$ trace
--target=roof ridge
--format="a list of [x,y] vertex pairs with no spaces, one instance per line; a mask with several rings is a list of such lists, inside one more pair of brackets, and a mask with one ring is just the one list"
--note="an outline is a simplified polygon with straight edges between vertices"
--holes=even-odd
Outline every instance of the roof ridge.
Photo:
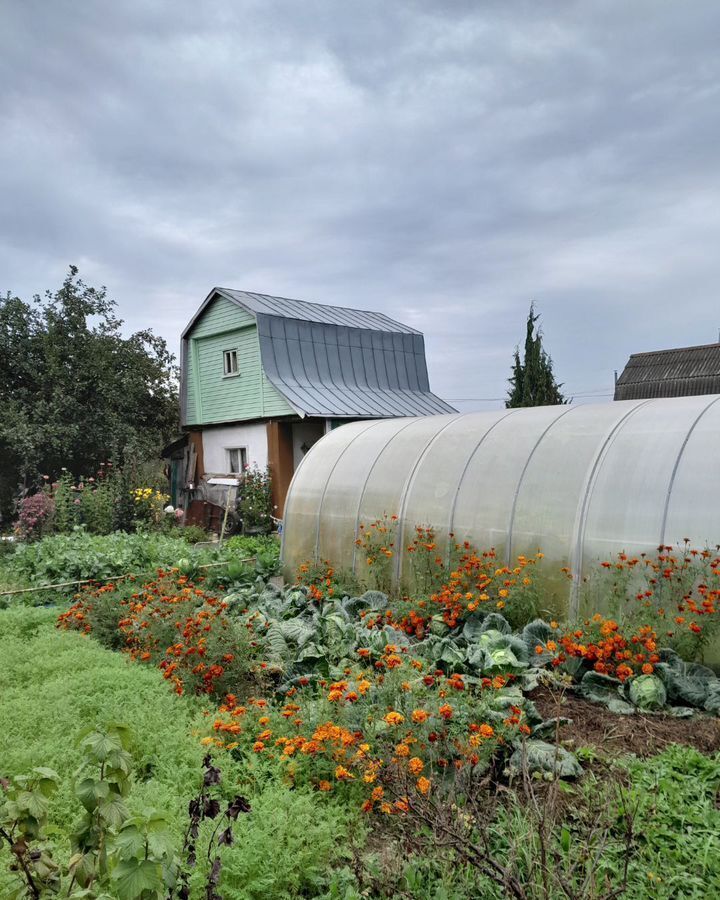
[[660,349],[662,350],[642,351],[630,354],[630,358],[666,353],[684,352],[694,350],[706,350],[712,348],[716,348],[720,349],[720,342],[712,342],[712,343],[700,345],[694,345],[683,347]]
[[[215,291],[242,295],[269,300],[283,301],[300,305],[306,307],[350,313],[381,317],[388,325],[396,325],[400,329],[399,333],[421,333],[416,329],[390,317],[386,313],[375,310],[363,309],[351,306],[343,306],[276,295],[271,295],[261,292],[216,286]],[[378,327],[368,324],[364,326],[358,325],[346,325],[345,327],[363,328],[367,330],[378,331]],[[286,315],[282,317],[300,321],[304,321],[293,315]],[[265,315],[275,315],[271,312],[264,312]],[[329,324],[321,321],[320,324]]]

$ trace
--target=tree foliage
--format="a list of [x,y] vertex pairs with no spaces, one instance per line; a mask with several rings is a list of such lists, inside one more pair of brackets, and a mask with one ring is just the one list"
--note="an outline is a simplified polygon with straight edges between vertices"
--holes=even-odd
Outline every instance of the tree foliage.
[[543,348],[541,330],[535,326],[541,316],[535,313],[534,304],[531,304],[526,325],[526,334],[523,358],[521,362],[519,346],[515,351],[506,408],[511,408],[563,404],[568,402],[560,391],[562,384],[557,383],[553,374],[552,359]]
[[7,508],[18,485],[29,486],[42,472],[55,477],[64,466],[73,472],[91,474],[104,459],[119,462],[156,458],[162,445],[178,428],[177,371],[164,339],[145,329],[124,338],[115,302],[107,296],[105,288],[91,288],[78,277],[78,269],[72,265],[60,289],[27,302],[9,293],[0,298],[0,407],[3,411],[0,427],[0,509]]

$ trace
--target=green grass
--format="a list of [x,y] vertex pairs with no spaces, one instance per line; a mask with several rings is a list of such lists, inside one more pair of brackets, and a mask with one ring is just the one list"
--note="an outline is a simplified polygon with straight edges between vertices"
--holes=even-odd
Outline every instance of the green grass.
[[[81,809],[73,794],[73,774],[80,762],[76,739],[84,728],[115,721],[130,725],[135,737],[136,780],[128,803],[133,811],[153,806],[167,814],[180,846],[188,801],[199,785],[203,751],[197,734],[205,727],[201,702],[175,696],[156,670],[133,663],[80,635],[55,631],[53,610],[24,608],[0,612],[0,774],[13,776],[27,772],[34,766],[51,766],[62,776],[61,788],[51,801],[54,846],[68,850],[68,836]],[[349,815],[327,801],[302,790],[292,791],[281,783],[249,784],[240,766],[225,755],[219,760],[228,792],[236,790],[249,794],[254,811],[236,825],[236,846],[224,851],[225,871],[222,891],[227,900],[253,900],[257,898],[314,895],[345,837]],[[8,895],[7,850],[0,850],[0,897]]]

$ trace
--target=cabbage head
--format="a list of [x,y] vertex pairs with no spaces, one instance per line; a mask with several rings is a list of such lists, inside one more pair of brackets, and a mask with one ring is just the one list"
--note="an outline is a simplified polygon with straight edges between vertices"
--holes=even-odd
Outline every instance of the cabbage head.
[[629,687],[629,699],[637,708],[647,710],[659,709],[666,705],[667,696],[664,684],[656,675],[649,674],[637,677],[632,680]]

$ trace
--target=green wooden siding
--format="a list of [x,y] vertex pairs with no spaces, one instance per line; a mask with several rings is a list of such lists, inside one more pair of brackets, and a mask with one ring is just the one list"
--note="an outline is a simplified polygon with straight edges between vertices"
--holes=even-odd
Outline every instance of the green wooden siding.
[[[206,424],[293,414],[293,409],[269,381],[262,370],[255,317],[223,297],[213,301],[194,325],[188,340],[187,378],[185,387],[187,403],[187,424]],[[237,350],[239,375],[224,377],[223,354],[225,350]]]

